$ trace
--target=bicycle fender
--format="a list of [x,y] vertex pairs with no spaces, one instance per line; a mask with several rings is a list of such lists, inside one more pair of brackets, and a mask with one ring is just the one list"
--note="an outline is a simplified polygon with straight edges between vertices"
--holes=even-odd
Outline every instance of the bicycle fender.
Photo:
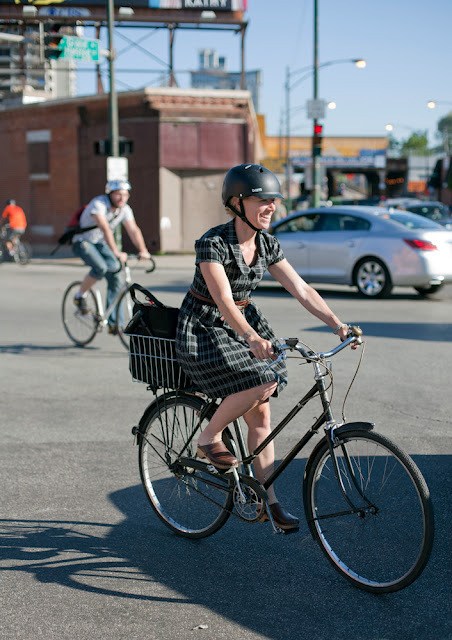
[[349,423],[345,423],[339,427],[333,430],[335,434],[342,434],[347,431],[370,431],[375,427],[374,423],[366,422],[351,422]]

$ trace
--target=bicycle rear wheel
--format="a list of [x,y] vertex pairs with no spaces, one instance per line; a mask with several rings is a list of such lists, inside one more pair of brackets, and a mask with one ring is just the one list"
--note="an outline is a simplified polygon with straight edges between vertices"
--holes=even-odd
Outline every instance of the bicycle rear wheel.
[[184,394],[169,393],[160,396],[155,406],[140,424],[139,437],[139,464],[141,479],[152,508],[165,525],[180,535],[191,538],[203,538],[216,532],[228,519],[232,505],[232,496],[228,489],[228,480],[220,474],[214,475],[186,466],[178,461],[181,456],[185,457],[196,458],[197,440],[200,432],[199,423],[199,414],[205,406],[204,400],[198,397]]
[[307,463],[303,489],[305,513],[312,534],[335,569],[352,584],[367,591],[380,593],[397,591],[411,584],[421,573],[427,564],[433,544],[434,528],[433,513],[428,488],[423,477],[411,458],[385,437],[373,432],[351,431],[342,435],[343,443],[335,448],[339,472],[348,498],[356,508],[352,509],[345,499],[337,482],[329,448],[325,438],[319,443]]
[[75,305],[73,301],[76,294],[80,288],[81,282],[73,282],[67,289],[63,297],[62,310],[62,318],[64,329],[71,340],[78,346],[84,346],[90,343],[96,335],[99,325],[99,311],[97,301],[94,293],[90,290],[87,295],[86,300],[88,308],[87,313],[82,314],[80,310]]
[[124,331],[133,316],[133,302],[129,290],[124,291],[118,301],[116,308],[116,329],[121,342],[126,347],[124,348],[129,349],[129,336],[124,335]]
[[31,247],[28,243],[24,242],[19,242],[15,250],[14,255],[14,261],[19,264],[24,265],[28,264],[30,261],[32,253]]

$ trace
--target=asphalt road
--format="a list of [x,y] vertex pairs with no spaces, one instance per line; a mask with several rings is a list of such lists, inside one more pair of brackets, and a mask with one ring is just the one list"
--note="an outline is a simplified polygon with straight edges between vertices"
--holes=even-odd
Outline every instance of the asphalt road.
[[[90,640],[183,640],[191,638],[253,640],[346,640],[444,640],[451,637],[448,592],[450,581],[450,460],[452,328],[451,323],[452,286],[428,301],[400,288],[388,301],[363,300],[348,288],[318,288],[342,320],[359,324],[366,334],[366,354],[346,405],[347,419],[375,421],[379,430],[395,440],[414,457],[429,484],[435,508],[437,531],[432,557],[422,576],[410,587],[393,595],[375,596],[351,587],[331,568],[311,538],[304,521],[297,536],[273,536],[268,525],[249,525],[232,518],[215,536],[199,541],[182,540],[165,528],[152,513],[138,479],[137,452],[130,431],[152,398],[145,386],[131,382],[126,353],[117,338],[102,334],[84,350],[70,345],[60,321],[61,298],[68,283],[83,276],[85,269],[63,261],[42,262],[20,267],[13,264],[0,265],[0,338],[2,390],[1,467],[1,639]],[[281,289],[271,284],[261,287],[254,296],[281,337],[296,336],[319,350],[336,345],[336,338]],[[157,271],[147,276],[141,268],[134,273],[138,282],[151,285],[156,295],[172,306],[179,304],[192,276],[191,258],[157,258]],[[278,482],[278,494],[291,511],[302,517],[301,484],[306,455],[304,451]],[[291,363],[290,387],[272,405],[275,422],[290,408],[310,382],[310,368]],[[335,358],[334,406],[340,415],[342,400],[360,356],[348,350]],[[278,441],[277,454],[282,455],[318,413],[315,406],[301,422],[292,423]]]

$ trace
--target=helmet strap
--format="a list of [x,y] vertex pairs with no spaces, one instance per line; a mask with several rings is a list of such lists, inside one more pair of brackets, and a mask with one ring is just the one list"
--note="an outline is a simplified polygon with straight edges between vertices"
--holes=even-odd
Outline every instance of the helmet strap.
[[237,210],[233,205],[229,203],[227,206],[240,218],[250,226],[254,231],[258,232],[261,230],[257,228],[247,219],[245,212],[245,210],[242,197],[239,199],[240,205],[240,211]]

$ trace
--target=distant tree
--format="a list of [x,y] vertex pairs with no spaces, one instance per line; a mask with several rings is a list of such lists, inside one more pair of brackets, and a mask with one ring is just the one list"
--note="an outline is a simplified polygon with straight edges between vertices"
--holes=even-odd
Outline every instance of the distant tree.
[[388,149],[393,152],[400,152],[401,142],[395,138],[391,133],[388,137],[389,143]]
[[449,155],[452,150],[452,112],[450,112],[438,121],[437,127],[438,133],[436,134],[438,138],[442,141],[441,150],[445,151]]
[[403,157],[409,156],[410,154],[417,155],[427,155],[431,152],[428,147],[428,140],[427,131],[418,131],[412,133],[409,138],[401,142],[400,152]]

